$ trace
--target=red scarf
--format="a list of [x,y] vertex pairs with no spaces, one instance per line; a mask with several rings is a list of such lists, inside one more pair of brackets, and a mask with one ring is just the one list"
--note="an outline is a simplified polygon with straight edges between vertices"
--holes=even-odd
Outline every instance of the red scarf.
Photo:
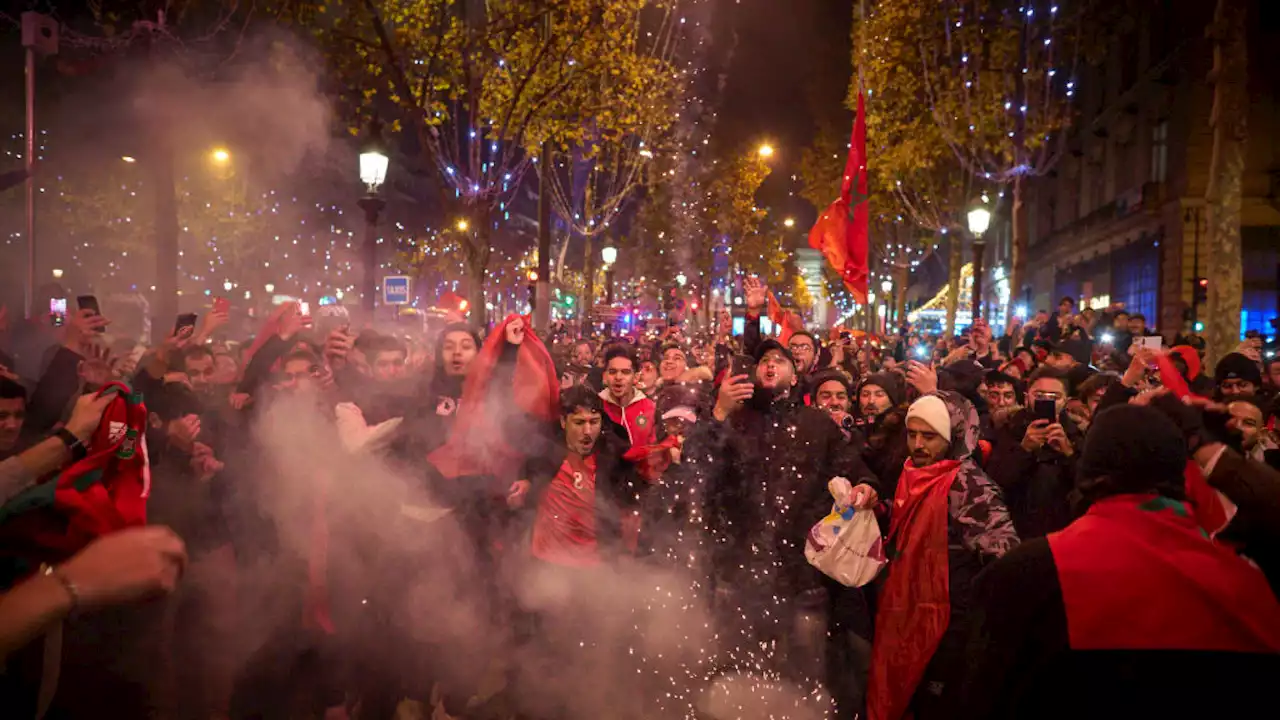
[[506,329],[519,315],[511,315],[490,334],[468,370],[456,419],[446,443],[427,457],[445,478],[481,475],[502,476],[517,472],[525,454],[506,442],[501,424],[488,404],[492,398],[500,399],[503,407],[513,404],[517,409],[536,419],[550,421],[558,417],[559,379],[550,355],[525,318],[524,338],[517,352],[511,386],[507,388],[490,387],[506,343]]
[[1264,653],[1280,653],[1280,604],[1272,593],[1263,574],[1227,548],[1208,540],[1184,504],[1151,494],[1109,496],[1092,504],[1086,514],[1063,530],[1048,536],[1061,588],[1072,650],[1193,650]]
[[948,493],[960,469],[961,460],[945,460],[923,468],[916,468],[907,460],[895,494],[889,537],[892,552],[877,614],[868,690],[868,717],[872,720],[898,720],[906,715],[915,691],[949,623],[950,609],[948,547]]

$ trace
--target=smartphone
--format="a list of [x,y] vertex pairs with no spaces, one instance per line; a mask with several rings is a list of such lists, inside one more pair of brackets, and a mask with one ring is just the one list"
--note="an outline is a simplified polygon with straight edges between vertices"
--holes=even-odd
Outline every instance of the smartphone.
[[223,297],[214,297],[212,304],[212,308],[214,313],[228,314],[230,310],[230,303],[228,299]]
[[175,323],[174,332],[175,336],[179,336],[183,334],[184,328],[190,328],[193,333],[198,316],[194,313],[187,313],[185,314],[179,314]]
[[309,302],[305,301],[299,301],[299,308],[300,314],[304,317],[308,317],[311,315]]
[[49,310],[51,322],[54,327],[60,327],[65,324],[67,309],[67,299],[65,298],[51,298],[50,303]]
[[1052,424],[1057,422],[1056,402],[1052,400],[1043,399],[1034,401],[1033,410],[1034,420],[1045,420]]
[[[77,297],[77,307],[81,310],[91,310],[94,315],[101,316],[100,306],[95,296],[91,295],[83,295]],[[101,333],[105,332],[105,327],[98,327],[95,331]]]
[[341,329],[345,332],[349,330],[350,318],[347,310],[344,306],[330,305],[321,308],[318,316],[315,321],[315,326],[321,339],[327,338],[333,331]]
[[731,358],[729,375],[732,377],[741,375],[745,375],[750,379],[754,377],[755,362],[752,357],[742,354],[736,354]]
[[1163,341],[1163,337],[1158,336],[1142,336],[1136,337],[1132,340],[1137,345],[1158,353],[1162,351]]

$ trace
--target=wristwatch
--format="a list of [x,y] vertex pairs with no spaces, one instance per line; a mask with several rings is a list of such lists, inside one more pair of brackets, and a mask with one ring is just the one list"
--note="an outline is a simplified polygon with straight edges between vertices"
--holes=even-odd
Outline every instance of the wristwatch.
[[64,427],[56,431],[55,436],[61,440],[65,444],[70,455],[73,461],[77,461],[83,458],[87,455],[87,449],[84,444],[80,439]]

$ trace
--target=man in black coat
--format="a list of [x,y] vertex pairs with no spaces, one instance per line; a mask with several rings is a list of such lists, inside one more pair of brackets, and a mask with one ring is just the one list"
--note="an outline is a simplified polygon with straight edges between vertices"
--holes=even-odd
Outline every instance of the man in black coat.
[[[1066,527],[1073,519],[1068,498],[1075,480],[1077,450],[1083,435],[1065,411],[1068,394],[1065,374],[1046,365],[1032,374],[1027,392],[1027,407],[1017,413],[998,431],[986,469],[989,476],[1002,489],[1019,537],[1025,539],[1040,537]],[[1035,415],[1036,402],[1054,404],[1052,420]]]
[[[835,477],[846,477],[854,487],[854,506],[868,509],[878,500],[879,482],[867,471],[854,447],[846,442],[838,426],[823,412],[803,405],[795,394],[797,378],[791,352],[774,340],[765,340],[754,350],[757,363],[754,380],[742,374],[724,379],[710,420],[698,426],[688,440],[690,458],[716,457],[707,474],[707,517],[713,541],[712,561],[719,618],[741,626],[723,628],[730,637],[729,657],[734,664],[770,667],[808,686],[820,682],[828,627],[827,596],[820,573],[807,563],[803,551],[808,531],[830,511],[832,500],[826,485]],[[786,657],[783,663],[774,651],[761,648],[775,648]]]

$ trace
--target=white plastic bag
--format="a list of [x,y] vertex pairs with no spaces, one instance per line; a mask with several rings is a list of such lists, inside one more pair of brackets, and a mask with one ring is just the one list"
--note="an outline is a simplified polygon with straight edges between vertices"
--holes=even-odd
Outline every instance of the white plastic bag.
[[829,487],[837,501],[830,514],[813,526],[806,539],[805,556],[809,563],[828,576],[848,587],[860,587],[874,579],[886,562],[883,543],[873,510],[855,510],[848,503],[850,494],[847,488],[848,481],[838,484],[836,478]]

